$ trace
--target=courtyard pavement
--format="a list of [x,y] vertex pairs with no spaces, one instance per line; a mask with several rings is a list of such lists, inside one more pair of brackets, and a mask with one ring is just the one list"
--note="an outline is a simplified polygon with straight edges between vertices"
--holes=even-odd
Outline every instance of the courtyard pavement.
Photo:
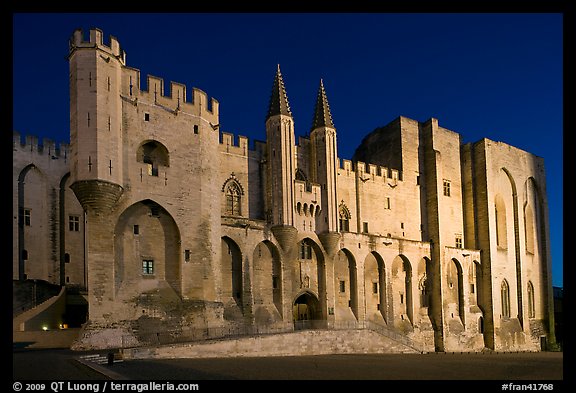
[[523,353],[485,353],[471,354],[449,353],[412,354],[328,355],[289,357],[192,359],[165,359],[120,361],[110,365],[99,365],[77,361],[84,353],[67,350],[14,350],[13,355],[13,381],[34,379],[55,380],[94,380],[111,379],[160,381],[199,380],[387,380],[405,381],[432,380],[446,381],[453,380],[532,381],[558,381],[560,386],[563,379],[563,352]]

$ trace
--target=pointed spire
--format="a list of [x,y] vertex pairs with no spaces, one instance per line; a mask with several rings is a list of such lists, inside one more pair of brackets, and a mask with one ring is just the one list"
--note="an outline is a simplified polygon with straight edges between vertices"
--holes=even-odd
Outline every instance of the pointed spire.
[[277,72],[274,81],[269,103],[269,108],[268,113],[266,119],[272,116],[281,114],[284,115],[292,116],[284,84],[280,70],[280,67],[278,63]]
[[322,79],[321,80],[316,103],[315,110],[312,127],[311,129],[313,130],[319,127],[326,127],[335,128],[333,123],[327,98]]

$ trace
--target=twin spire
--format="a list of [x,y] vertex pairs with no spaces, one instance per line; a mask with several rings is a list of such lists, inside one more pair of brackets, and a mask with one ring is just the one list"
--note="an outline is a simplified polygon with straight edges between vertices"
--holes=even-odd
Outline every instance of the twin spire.
[[[279,65],[278,65],[269,102],[269,109],[266,119],[267,119],[275,115],[283,115],[292,116],[283,80]],[[326,127],[335,128],[333,122],[327,98],[322,79],[321,78],[316,102],[314,115],[311,129],[313,130],[319,127]]]
[[320,79],[320,85],[317,97],[312,127],[311,129],[313,130],[319,127],[326,127],[335,128],[333,123],[328,101],[326,95],[322,79]]
[[272,116],[277,115],[282,115],[293,116],[290,109],[286,92],[279,64],[278,65],[277,70],[274,81],[271,96],[270,98],[268,114],[266,118],[267,119]]

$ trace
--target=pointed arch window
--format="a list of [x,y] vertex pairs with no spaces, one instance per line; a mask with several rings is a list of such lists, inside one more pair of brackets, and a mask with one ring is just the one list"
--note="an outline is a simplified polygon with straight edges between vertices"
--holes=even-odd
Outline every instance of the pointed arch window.
[[535,307],[534,288],[533,283],[529,281],[527,290],[528,296],[528,314],[529,318],[535,318]]
[[233,181],[227,186],[225,194],[226,198],[226,215],[237,216],[241,216],[241,199],[242,191],[239,186],[237,182]]
[[349,222],[351,218],[351,215],[349,210],[344,203],[341,203],[339,209],[339,231],[342,232],[349,232]]
[[509,286],[506,280],[503,280],[501,287],[501,298],[502,316],[508,318],[510,317],[510,295]]

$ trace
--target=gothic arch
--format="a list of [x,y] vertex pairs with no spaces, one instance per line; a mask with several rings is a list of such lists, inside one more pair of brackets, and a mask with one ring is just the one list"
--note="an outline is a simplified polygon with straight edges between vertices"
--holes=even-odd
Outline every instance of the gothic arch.
[[257,244],[254,249],[252,258],[253,264],[253,280],[252,284],[253,292],[253,298],[255,309],[255,316],[258,324],[268,324],[282,319],[282,265],[279,252],[276,246],[268,240],[264,240]]
[[[528,203],[532,202],[533,206],[534,238],[534,262],[538,263],[538,278],[532,277],[535,285],[535,289],[539,287],[539,293],[535,293],[535,299],[536,303],[535,307],[537,314],[546,317],[551,312],[550,305],[545,300],[549,298],[551,302],[552,297],[549,291],[549,285],[545,284],[550,281],[548,269],[549,262],[548,259],[548,246],[546,234],[547,233],[545,212],[544,208],[545,204],[544,196],[538,182],[531,176],[526,180],[527,198]],[[532,191],[530,196],[529,190]]]
[[462,266],[456,258],[452,258],[449,263],[447,271],[447,285],[446,296],[448,304],[448,312],[451,318],[452,317],[458,316],[465,327],[464,310],[464,305],[465,307],[464,298],[463,273]]
[[387,312],[387,287],[385,266],[383,258],[375,251],[371,251],[366,257],[364,261],[364,280],[365,286],[364,290],[366,301],[366,318],[373,319],[377,322],[382,322],[387,323],[388,319]]
[[221,285],[222,295],[224,299],[233,299],[236,305],[242,310],[243,308],[243,284],[242,253],[237,243],[231,238],[227,236],[223,236],[221,239],[221,271],[222,281]]
[[516,294],[517,314],[521,325],[523,325],[523,307],[522,290],[523,286],[522,281],[522,261],[520,255],[520,245],[521,241],[520,239],[519,208],[518,195],[516,183],[510,171],[506,168],[502,166],[501,170],[507,175],[511,189],[512,209],[513,220],[512,221],[514,243],[513,247],[515,259],[515,271],[516,285],[515,290]]
[[115,251],[114,271],[116,293],[131,296],[138,295],[133,291],[138,291],[139,284],[144,281],[150,284],[163,285],[164,281],[174,290],[177,295],[181,297],[181,272],[180,231],[173,217],[166,209],[156,202],[150,199],[145,199],[130,205],[120,214],[114,230],[114,245]]
[[350,250],[344,248],[339,250],[334,259],[334,275],[336,294],[336,302],[337,318],[345,320],[358,320],[358,302],[357,273],[356,262],[354,257]]
[[316,318],[323,319],[327,319],[326,296],[326,270],[324,254],[321,246],[313,239],[309,237],[304,237],[298,244],[299,270],[296,288],[303,290],[309,290],[318,294],[319,308]]
[[[29,164],[22,169],[18,176],[17,214],[18,240],[18,279],[33,278],[51,281],[49,276],[55,273],[56,266],[49,266],[50,258],[48,254],[49,247],[46,242],[49,237],[47,217],[49,217],[49,199],[47,194],[48,186],[47,175],[34,164]],[[34,177],[39,178],[34,181]],[[34,253],[29,252],[34,249]]]
[[412,287],[412,267],[407,257],[402,254],[398,254],[392,262],[392,275],[391,279],[392,295],[392,302],[395,324],[399,327],[403,327],[405,322],[412,324],[413,322],[413,310]]

